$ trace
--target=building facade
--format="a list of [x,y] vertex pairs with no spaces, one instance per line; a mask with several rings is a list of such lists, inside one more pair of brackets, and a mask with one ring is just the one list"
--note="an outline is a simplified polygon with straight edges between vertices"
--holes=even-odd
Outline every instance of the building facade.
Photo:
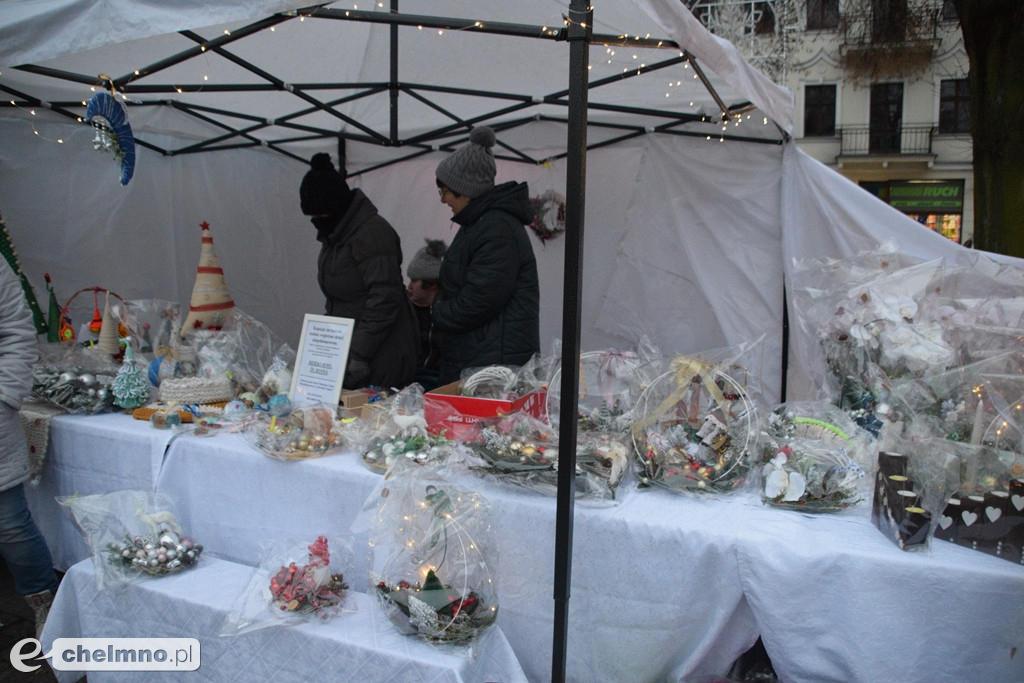
[[791,88],[795,103],[795,137],[802,150],[898,209],[957,242],[969,244],[973,230],[973,168],[967,76],[969,67],[956,14],[949,0],[685,0],[693,13],[710,29],[735,43],[749,60],[777,82]]

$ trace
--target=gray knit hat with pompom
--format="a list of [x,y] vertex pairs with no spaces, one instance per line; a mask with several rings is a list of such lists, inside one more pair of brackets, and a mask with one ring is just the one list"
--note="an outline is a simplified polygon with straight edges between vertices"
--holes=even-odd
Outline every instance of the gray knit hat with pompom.
[[436,177],[444,185],[456,193],[473,199],[493,188],[496,174],[495,161],[491,149],[494,145],[496,138],[493,130],[485,125],[471,129],[468,143],[458,149],[439,163],[436,170]]
[[447,249],[445,242],[441,240],[426,239],[426,246],[422,248],[414,255],[407,268],[407,275],[410,280],[435,281],[439,279],[439,273],[442,261]]

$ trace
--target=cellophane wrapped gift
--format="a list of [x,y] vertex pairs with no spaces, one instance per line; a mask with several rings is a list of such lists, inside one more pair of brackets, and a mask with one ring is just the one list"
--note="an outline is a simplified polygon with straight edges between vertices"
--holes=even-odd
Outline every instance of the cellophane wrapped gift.
[[130,341],[140,360],[150,361],[154,359],[156,350],[162,348],[170,348],[176,341],[173,336],[174,330],[178,329],[180,313],[180,304],[160,299],[139,299],[125,301],[122,323],[128,332]]
[[430,642],[460,644],[469,642],[494,623],[498,613],[498,588],[492,569],[497,560],[497,548],[493,537],[491,504],[481,494],[449,481],[436,468],[419,466],[405,459],[397,459],[367,499],[363,512],[353,525],[353,531],[368,528],[370,551],[370,588],[389,617],[403,633],[416,635]]
[[[486,477],[550,496],[556,495],[558,488],[558,472],[561,465],[557,431],[544,421],[522,411],[479,421],[480,438],[466,444],[462,462],[469,470]],[[614,503],[617,487],[628,469],[628,451],[623,442],[600,433],[578,434],[575,470],[575,494],[577,502]]]
[[309,622],[322,622],[357,610],[356,601],[350,597],[348,581],[353,574],[355,555],[349,539],[319,535],[310,542],[281,543],[275,542],[263,544],[260,564],[254,571],[248,584],[233,603],[220,632],[221,636],[234,636],[266,628],[291,626]]
[[760,455],[758,476],[752,477],[762,501],[766,506],[811,513],[839,512],[858,505],[871,497],[873,464],[876,451],[875,440],[869,433],[857,426],[847,414],[830,402],[822,400],[783,403],[767,414],[762,423],[758,449]]
[[68,511],[89,546],[99,589],[123,584],[146,578],[157,577],[179,572],[196,566],[204,547],[195,541],[179,523],[173,502],[166,494],[137,490],[122,490],[104,494],[58,497],[57,502]]
[[352,448],[361,453],[363,462],[371,471],[383,474],[395,458],[403,458],[419,464],[441,463],[460,445],[448,439],[442,434],[434,435],[429,433],[424,415],[424,392],[421,385],[414,383],[397,393],[362,408],[363,417],[343,419],[343,432]]
[[111,385],[118,373],[121,364],[106,353],[71,342],[40,343],[40,358],[33,368],[33,396],[72,414],[94,414],[117,410]]
[[[957,444],[961,462],[959,486],[948,496],[935,518],[934,537],[1019,564],[1024,562],[1024,457],[1019,450],[1007,450],[987,444]],[[1016,432],[1008,441],[1015,441],[1020,435],[1016,428],[1009,431]]]
[[[819,348],[794,349],[808,359],[822,359],[822,384],[830,387],[832,399],[862,423],[873,422],[876,432],[887,423],[906,421],[898,412],[901,407],[919,415],[931,388],[948,395],[937,403],[949,400],[936,427],[964,436],[964,426],[969,428],[976,399],[963,401],[956,387],[969,385],[971,373],[992,372],[991,365],[1001,365],[1006,374],[1024,373],[1020,330],[1024,317],[1024,279],[1019,268],[1006,267],[979,253],[970,266],[953,266],[938,260],[919,263],[891,262],[885,253],[869,252],[844,261],[808,262],[795,269],[794,319],[805,333],[798,336],[818,339]],[[966,414],[957,416],[954,409],[963,402]],[[904,386],[918,382],[925,386]]]
[[[646,341],[638,350],[608,349],[581,353],[578,362],[577,413],[580,431],[599,431],[628,437],[637,400],[652,379],[662,373],[658,370],[665,362]],[[557,431],[560,421],[562,381],[562,367],[558,362],[548,383],[546,410],[547,420]]]
[[935,520],[944,507],[944,502],[959,486],[962,463],[970,457],[965,451],[970,445],[933,437],[906,439],[884,431],[878,445],[877,465],[874,471],[871,519],[881,532],[903,550],[928,552],[935,527]]
[[264,454],[279,460],[293,461],[320,457],[340,452],[345,444],[336,416],[336,411],[331,407],[320,405],[311,405],[294,409],[281,393],[273,398],[282,397],[281,401],[268,403],[270,409],[256,411],[246,423],[242,433],[247,442]]
[[631,429],[635,460],[635,472],[641,487],[658,486],[675,492],[698,494],[722,494],[740,490],[748,480],[758,436],[759,405],[746,389],[746,369],[734,361],[740,349],[726,349],[701,355],[677,356],[669,364],[669,370],[653,380],[638,400]]
[[286,394],[290,392],[291,370],[295,361],[295,351],[272,333],[267,326],[235,307],[231,310],[221,330],[199,330],[191,332],[183,343],[193,348],[198,361],[197,375],[208,377],[226,373],[242,392],[254,392],[262,402],[276,394]]

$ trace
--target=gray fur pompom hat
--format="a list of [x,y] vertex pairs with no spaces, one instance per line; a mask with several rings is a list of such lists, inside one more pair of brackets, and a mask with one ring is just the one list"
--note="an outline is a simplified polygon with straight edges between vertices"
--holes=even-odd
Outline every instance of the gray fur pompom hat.
[[426,246],[417,251],[407,267],[407,275],[410,280],[435,281],[439,279],[439,273],[443,257],[447,249],[445,242],[441,240],[426,239]]
[[436,169],[436,176],[438,181],[460,195],[473,199],[493,188],[496,174],[495,162],[492,150],[496,139],[494,130],[483,125],[470,130],[469,142],[458,149],[440,162]]

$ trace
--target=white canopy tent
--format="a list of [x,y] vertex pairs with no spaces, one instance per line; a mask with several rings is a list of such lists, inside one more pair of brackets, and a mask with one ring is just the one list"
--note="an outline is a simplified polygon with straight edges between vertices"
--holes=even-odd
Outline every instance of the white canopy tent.
[[[198,264],[200,223],[208,221],[235,304],[295,346],[304,314],[323,311],[315,277],[317,244],[296,197],[306,160],[316,151],[342,155],[352,184],[363,188],[401,235],[407,261],[427,237],[450,240],[454,233],[447,208],[437,202],[433,171],[440,158],[464,141],[470,125],[493,125],[500,143],[499,180],[526,180],[535,196],[550,188],[564,193],[573,160],[584,159],[586,179],[580,349],[629,348],[645,335],[667,355],[764,340],[749,368],[751,380],[767,402],[815,395],[805,358],[784,349],[785,283],[794,258],[845,257],[891,240],[907,257],[970,264],[989,257],[959,247],[903,216],[801,152],[792,140],[792,99],[749,65],[730,44],[707,32],[680,3],[667,0],[611,0],[593,3],[594,44],[589,49],[588,151],[567,147],[569,73],[564,27],[580,20],[563,0],[518,0],[514,3],[444,0],[397,0],[365,8],[354,2],[300,8],[288,2],[183,2],[170,12],[157,3],[32,0],[0,4],[0,167],[0,208],[26,274],[40,293],[46,271],[64,294],[86,286],[103,286],[132,299],[171,299],[187,305]],[[134,178],[122,188],[116,163],[92,149],[92,129],[76,120],[94,90],[109,87],[125,97],[138,152]],[[536,243],[542,288],[541,340],[547,347],[559,337],[563,314],[565,238]]]
[[[0,83],[6,101],[0,109],[0,209],[30,280],[39,294],[46,271],[63,297],[84,286],[104,286],[128,298],[188,301],[198,258],[200,222],[208,221],[235,303],[295,346],[304,313],[323,310],[313,271],[318,244],[296,198],[306,159],[319,150],[338,156],[337,136],[344,136],[349,183],[362,187],[401,234],[407,260],[427,237],[450,240],[454,232],[447,209],[435,199],[433,168],[446,152],[462,143],[469,125],[485,123],[499,129],[499,179],[526,179],[533,193],[565,190],[567,46],[553,37],[569,14],[566,2],[481,3],[464,0],[404,0],[398,12],[350,3],[300,9],[289,3],[183,3],[171,13],[151,4],[52,0],[6,3],[0,9]],[[751,368],[768,401],[780,398],[783,386],[783,275],[793,257],[849,255],[888,239],[918,257],[977,258],[898,214],[801,153],[788,138],[793,116],[790,95],[745,63],[733,46],[706,31],[681,4],[651,0],[617,0],[594,4],[594,32],[622,44],[590,47],[590,96],[581,349],[630,348],[645,334],[667,354],[738,344],[764,336],[762,367]],[[124,97],[137,144],[136,173],[127,186],[119,186],[117,164],[91,148],[91,128],[76,121],[90,95],[113,82]],[[561,334],[563,240],[536,243],[542,282],[542,338],[545,348]],[[788,397],[807,395],[800,358],[789,358]]]

